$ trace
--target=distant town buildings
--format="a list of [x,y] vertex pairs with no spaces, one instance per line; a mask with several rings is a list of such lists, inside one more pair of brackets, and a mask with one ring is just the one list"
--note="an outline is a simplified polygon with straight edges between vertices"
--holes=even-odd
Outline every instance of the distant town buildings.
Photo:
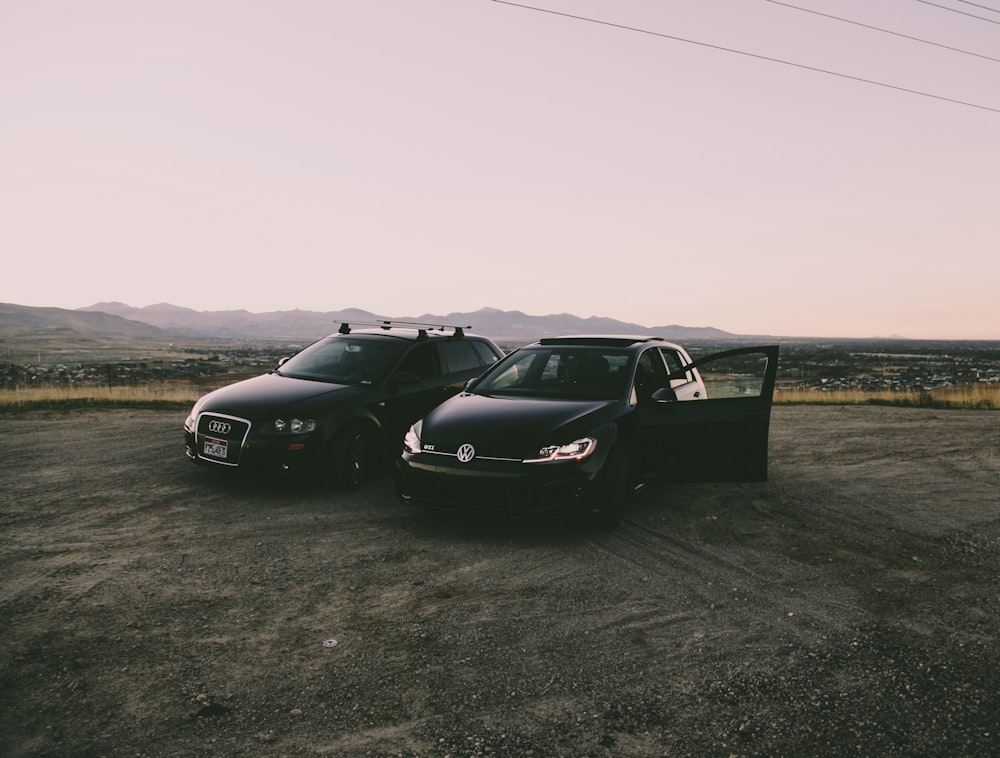
[[[820,391],[849,390],[871,392],[898,391],[927,391],[954,386],[1000,382],[1000,343],[919,343],[915,342],[876,344],[849,341],[824,343],[792,342],[781,344],[778,379],[780,388],[813,389]],[[190,358],[175,360],[140,359],[111,362],[48,362],[41,353],[36,362],[0,363],[0,389],[36,386],[136,386],[160,382],[184,383],[207,389],[270,370],[276,366],[281,357],[291,354],[299,345],[256,347],[243,346],[202,352],[192,349]],[[734,346],[720,343],[691,346],[694,357]]]

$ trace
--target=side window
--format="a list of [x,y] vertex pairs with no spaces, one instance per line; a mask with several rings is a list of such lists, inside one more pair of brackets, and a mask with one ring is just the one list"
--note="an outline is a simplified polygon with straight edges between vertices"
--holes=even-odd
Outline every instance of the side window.
[[[668,374],[672,375],[682,370],[683,366],[679,356],[675,351],[664,348],[659,348],[661,355],[666,365]],[[675,388],[685,384],[692,380],[690,371],[682,376],[670,378],[670,387]]]
[[643,352],[637,361],[634,385],[634,394],[635,400],[641,403],[649,399],[654,391],[667,386],[667,373],[659,352],[653,348]]
[[[769,363],[773,358],[775,365],[777,360],[776,352],[770,356],[766,350],[748,351],[735,355],[711,356],[699,365],[699,369],[709,397],[713,399],[760,397],[773,393],[773,379],[768,379]],[[771,365],[771,375],[777,369]]]
[[562,355],[557,353],[550,353],[539,378],[541,382],[554,382],[561,378],[560,371],[565,371],[562,359]]
[[435,344],[425,343],[416,346],[405,358],[397,371],[413,373],[421,379],[427,379],[441,375],[439,356]]
[[484,367],[491,365],[504,356],[495,354],[488,344],[474,339],[471,343],[476,351],[480,359],[480,365]]
[[482,367],[484,365],[472,342],[461,340],[444,342],[442,345],[445,361],[447,365],[446,373],[457,373]]

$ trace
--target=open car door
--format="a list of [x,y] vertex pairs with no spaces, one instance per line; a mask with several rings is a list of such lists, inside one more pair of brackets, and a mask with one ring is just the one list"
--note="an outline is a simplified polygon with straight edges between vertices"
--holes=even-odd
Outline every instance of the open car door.
[[686,366],[672,379],[697,369],[707,390],[707,398],[681,401],[670,391],[655,393],[652,401],[643,404],[638,410],[643,440],[656,446],[662,475],[673,481],[767,481],[769,421],[777,371],[778,345],[729,350],[704,357]]

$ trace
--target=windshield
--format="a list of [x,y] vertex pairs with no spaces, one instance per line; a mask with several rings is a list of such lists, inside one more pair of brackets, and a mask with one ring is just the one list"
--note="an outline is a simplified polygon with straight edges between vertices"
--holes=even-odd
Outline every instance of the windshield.
[[362,336],[338,336],[329,337],[312,344],[293,356],[279,368],[278,373],[284,376],[343,384],[374,384],[382,381],[387,375],[396,360],[405,350],[410,343],[403,340],[373,338]]
[[521,349],[502,361],[475,386],[474,393],[487,395],[594,400],[610,400],[620,398],[624,393],[629,354],[626,350],[602,347],[564,346],[540,346]]

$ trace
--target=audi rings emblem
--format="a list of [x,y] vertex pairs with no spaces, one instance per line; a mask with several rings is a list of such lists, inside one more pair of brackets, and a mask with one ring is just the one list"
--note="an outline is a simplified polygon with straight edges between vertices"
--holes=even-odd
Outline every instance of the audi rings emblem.
[[223,421],[215,420],[208,421],[208,430],[214,433],[221,434],[227,434],[231,428],[231,424]]
[[465,443],[458,448],[457,455],[458,460],[463,463],[469,463],[475,456],[475,449],[471,444]]

